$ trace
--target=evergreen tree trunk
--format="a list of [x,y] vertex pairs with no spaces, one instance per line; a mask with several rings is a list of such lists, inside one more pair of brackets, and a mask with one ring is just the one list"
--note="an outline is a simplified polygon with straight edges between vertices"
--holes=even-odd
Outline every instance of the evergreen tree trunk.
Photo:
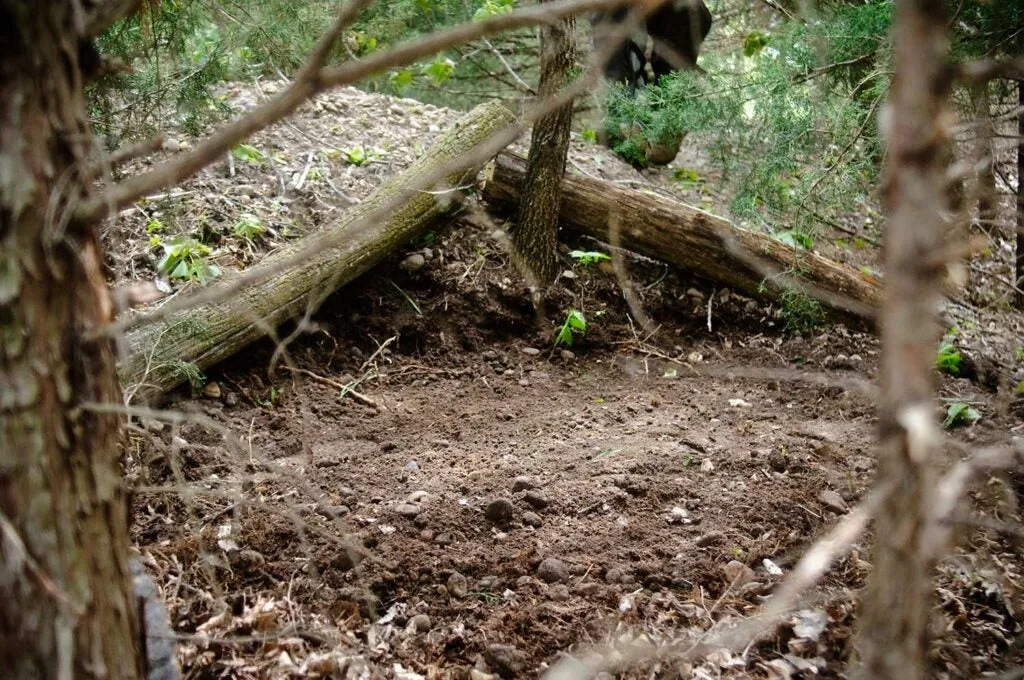
[[[523,193],[513,238],[516,262],[533,283],[542,287],[552,283],[559,272],[557,253],[557,223],[560,197],[560,184],[564,172],[569,145],[573,106],[570,102],[536,121],[533,127],[525,189]],[[538,98],[542,100],[554,96],[568,83],[571,69],[575,62],[574,19],[569,17],[561,21],[541,28],[541,68]]]
[[926,674],[927,629],[932,603],[934,558],[924,541],[935,490],[935,447],[941,440],[933,419],[934,367],[936,344],[941,331],[936,317],[943,285],[943,267],[922,265],[940,260],[946,227],[942,215],[952,197],[945,189],[947,170],[943,160],[951,133],[948,110],[949,76],[945,69],[948,50],[943,0],[897,0],[895,22],[895,67],[889,102],[888,158],[883,187],[887,216],[885,236],[885,298],[880,319],[882,350],[880,377],[878,485],[890,490],[879,509],[875,525],[874,567],[863,601],[859,640],[863,664],[862,677],[878,680],[921,680]]
[[[1019,80],[1017,84],[1019,109],[1018,118],[1017,163],[1016,220],[1015,255],[1015,283],[1018,290],[1024,290],[1024,80]],[[1015,291],[1014,299],[1017,309],[1024,309],[1024,293]]]
[[0,676],[14,678],[138,678],[145,672],[128,560],[127,514],[118,461],[120,418],[91,412],[85,405],[100,402],[121,403],[112,342],[87,337],[111,319],[112,305],[101,267],[100,245],[95,225],[82,226],[66,220],[76,204],[90,192],[93,142],[87,122],[79,36],[84,32],[82,5],[71,0],[0,0],[0,495]]

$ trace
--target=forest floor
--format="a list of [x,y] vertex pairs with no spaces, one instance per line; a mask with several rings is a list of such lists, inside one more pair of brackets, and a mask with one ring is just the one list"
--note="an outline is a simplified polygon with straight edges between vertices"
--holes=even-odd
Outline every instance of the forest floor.
[[[651,326],[633,322],[614,275],[595,265],[569,264],[544,313],[536,314],[508,259],[504,222],[478,205],[393,257],[328,300],[314,315],[316,329],[292,342],[271,374],[272,341],[263,342],[206,374],[206,385],[176,391],[161,406],[189,416],[173,425],[152,417],[137,418],[125,461],[134,484],[133,539],[165,594],[188,678],[343,677],[445,678],[536,677],[568,653],[623,677],[843,677],[851,654],[858,595],[870,571],[869,540],[863,537],[789,619],[738,649],[727,650],[719,635],[740,619],[754,616],[807,548],[859,504],[874,474],[876,339],[867,329],[832,324],[796,333],[780,310],[648,261],[633,261],[628,272]],[[111,269],[118,281],[155,279],[154,234],[204,233],[222,268],[245,267],[280,243],[317,228],[410,161],[457,113],[345,89],[307,107],[297,119],[248,141],[256,151],[217,164],[178,190],[127,213],[107,233]],[[1022,558],[1011,527],[1019,527],[1017,479],[987,483],[975,496],[960,548],[939,569],[932,657],[937,677],[976,677],[1020,664]],[[951,402],[969,404],[982,418],[951,433],[947,464],[978,445],[1005,441],[1024,426],[1015,399],[1020,317],[961,305],[949,308],[964,354],[976,357],[972,379],[942,378],[940,419]],[[599,147],[575,139],[570,169],[672,195],[723,212],[727,198],[707,187],[672,183],[670,171],[638,173]],[[569,307],[584,311],[589,329],[569,348],[553,346],[554,337]],[[272,230],[251,243],[231,233],[242,214],[252,214]],[[354,149],[381,148],[379,157],[361,165],[344,162]],[[238,89],[232,99],[243,109],[262,94]],[[681,163],[702,167],[689,139]]]

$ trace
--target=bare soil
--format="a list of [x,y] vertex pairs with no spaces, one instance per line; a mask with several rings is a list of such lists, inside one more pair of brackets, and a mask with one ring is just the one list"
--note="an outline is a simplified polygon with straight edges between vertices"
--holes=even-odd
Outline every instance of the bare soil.
[[[125,464],[134,487],[133,532],[137,547],[165,593],[187,678],[384,677],[403,678],[536,677],[568,653],[621,677],[844,677],[851,657],[858,593],[870,571],[869,537],[862,538],[793,617],[740,649],[726,650],[718,633],[756,613],[806,549],[863,499],[874,471],[876,341],[869,330],[832,325],[794,333],[780,311],[647,261],[630,261],[630,279],[650,324],[635,322],[615,277],[600,266],[572,264],[538,314],[507,258],[504,222],[475,206],[328,300],[313,316],[314,328],[286,346],[267,340],[207,374],[205,385],[172,393],[163,407],[186,417],[170,423],[153,413],[134,419]],[[346,166],[317,148],[352,144],[337,137],[376,110],[394,112],[404,104],[349,91],[343,110],[321,104],[295,123],[298,129],[352,110],[355,118],[316,127],[317,143],[285,127],[250,143],[281,152],[275,166],[216,167],[182,189],[196,193],[155,205],[186,232],[213,204],[225,229],[241,211],[278,215],[273,223],[314,228],[343,204],[338,195],[365,189],[396,168]],[[936,677],[975,677],[1019,664],[1021,556],[1009,527],[1017,525],[1017,483],[1012,479],[991,481],[976,494],[961,549],[939,570],[933,655]],[[970,428],[954,431],[949,463],[964,449],[1005,439],[1022,426],[1012,396],[1015,318],[990,335],[1008,338],[987,364],[996,381],[943,378],[943,395],[972,404],[984,417]],[[119,279],[152,277],[152,253],[140,235],[152,213],[141,209],[108,234]],[[614,163],[622,181],[643,182],[641,174],[576,143],[573,164],[595,175]],[[553,346],[556,333],[570,307],[584,312],[589,328],[570,348]],[[253,247],[225,241],[216,256],[242,267],[284,235]],[[305,164],[313,153],[317,190],[280,191]],[[450,113],[433,109],[421,129],[442,125]],[[701,655],[673,655],[700,643]],[[384,133],[368,125],[366,143]]]

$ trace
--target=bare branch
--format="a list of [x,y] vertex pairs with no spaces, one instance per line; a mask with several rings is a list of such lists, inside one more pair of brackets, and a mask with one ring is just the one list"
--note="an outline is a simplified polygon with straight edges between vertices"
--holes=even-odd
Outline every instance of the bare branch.
[[[317,57],[326,57],[319,46],[291,86],[274,98],[201,142],[192,150],[175,157],[148,172],[109,188],[104,194],[80,205],[74,216],[79,221],[91,221],[104,218],[151,192],[173,185],[194,174],[252,134],[287,117],[306,101],[327,89],[355,82],[368,75],[413,62],[452,46],[504,31],[543,23],[592,9],[608,9],[622,5],[627,0],[565,0],[547,5],[530,7],[484,21],[467,23],[402,44],[389,51],[373,54],[365,58],[324,70],[316,62]],[[370,0],[351,0],[330,33],[340,32]]]
[[1020,81],[1024,80],[1024,57],[999,60],[983,60],[967,62],[959,65],[956,69],[956,77],[961,81],[967,84],[982,84],[995,79],[1004,79]]

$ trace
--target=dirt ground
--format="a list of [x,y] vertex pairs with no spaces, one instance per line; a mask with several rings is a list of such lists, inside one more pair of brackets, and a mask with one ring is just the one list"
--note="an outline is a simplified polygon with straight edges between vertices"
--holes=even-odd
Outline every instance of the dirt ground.
[[[829,325],[802,334],[787,328],[779,310],[648,261],[630,262],[630,279],[651,325],[634,322],[615,277],[598,266],[570,265],[543,313],[537,315],[509,263],[502,219],[480,207],[440,226],[332,298],[314,315],[315,328],[278,353],[269,339],[207,374],[205,387],[179,390],[159,406],[183,417],[144,415],[134,420],[125,463],[133,487],[133,539],[166,596],[185,674],[188,678],[535,678],[570,653],[606,674],[624,677],[844,677],[851,656],[857,598],[871,568],[867,536],[833,568],[797,614],[739,649],[725,649],[720,633],[759,610],[806,549],[862,500],[874,473],[876,341],[868,329]],[[152,253],[129,237],[156,215],[186,231],[202,211],[227,225],[240,210],[276,215],[272,224],[316,227],[346,203],[338,195],[365,191],[409,159],[393,157],[389,167],[345,168],[324,156],[322,191],[278,191],[320,148],[345,146],[351,129],[380,140],[376,127],[315,122],[349,112],[357,123],[379,107],[402,119],[402,103],[350,92],[343,112],[329,99],[289,126],[251,143],[281,151],[274,167],[215,167],[152,210],[128,216],[108,235],[112,268],[122,280],[151,277]],[[1016,481],[994,479],[976,494],[961,549],[939,568],[933,652],[936,677],[977,677],[1019,665],[1021,556],[1010,527],[1018,526]],[[969,403],[984,416],[972,427],[954,432],[948,462],[970,447],[1004,440],[1023,425],[1007,390],[1017,372],[1000,344],[993,370],[1004,388],[993,393],[981,380],[943,378],[943,396]],[[584,312],[589,328],[570,348],[553,347],[554,336],[570,307]],[[576,144],[573,167],[596,175],[616,163]],[[986,335],[1012,347],[1020,331],[1014,317]],[[220,263],[244,265],[258,253],[224,244]],[[442,127],[450,112],[422,109],[424,130]],[[646,178],[621,164],[618,181],[641,182]],[[985,327],[991,317],[974,309],[971,328]]]

